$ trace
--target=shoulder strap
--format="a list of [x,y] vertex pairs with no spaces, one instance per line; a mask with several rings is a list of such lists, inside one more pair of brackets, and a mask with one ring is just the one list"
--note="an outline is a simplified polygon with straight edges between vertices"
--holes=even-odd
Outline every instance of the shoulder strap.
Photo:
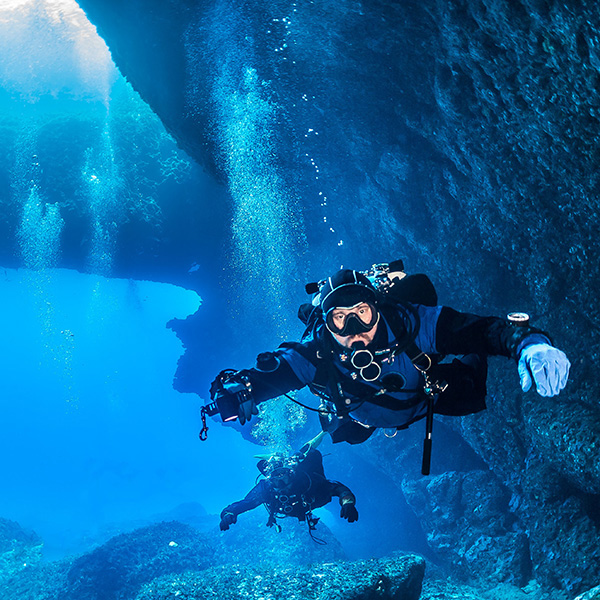
[[[331,346],[332,340],[317,330],[319,320],[317,315],[313,313],[303,337],[303,343],[287,342],[281,345],[295,350],[315,366],[316,372],[310,387],[313,392],[322,397],[324,391],[328,389],[339,415],[347,413],[348,409],[340,388],[341,382],[344,381],[344,385],[352,395],[365,398],[365,401],[387,409],[404,409],[422,401],[421,389],[415,391],[418,397],[400,405],[397,399],[379,393],[367,384],[344,377],[335,366],[332,359],[334,350]],[[419,371],[428,369],[431,365],[431,359],[419,349],[415,342],[420,322],[416,309],[411,304],[391,304],[384,301],[379,307],[395,338],[398,345],[396,353],[404,352]]]
[[[379,309],[385,320],[389,325],[398,346],[397,353],[406,353],[412,361],[418,357],[422,353],[415,342],[420,326],[420,319],[417,310],[410,304],[384,302],[380,304]],[[414,326],[411,321],[411,316],[414,321]]]

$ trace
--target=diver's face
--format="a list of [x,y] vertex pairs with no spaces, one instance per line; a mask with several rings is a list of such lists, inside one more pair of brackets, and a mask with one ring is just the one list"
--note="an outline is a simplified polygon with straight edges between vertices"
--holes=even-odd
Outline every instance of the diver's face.
[[270,477],[272,483],[276,488],[280,488],[285,487],[289,485],[292,479],[292,471],[284,467],[274,471]]
[[[332,312],[331,318],[336,327],[342,329],[349,314],[355,314],[363,323],[367,324],[371,322],[374,316],[372,307],[365,302],[351,308],[335,308]],[[338,343],[344,347],[351,348],[354,343],[362,342],[367,346],[373,341],[379,324],[379,319],[369,331],[363,332],[348,336],[342,336],[333,332],[332,334]]]

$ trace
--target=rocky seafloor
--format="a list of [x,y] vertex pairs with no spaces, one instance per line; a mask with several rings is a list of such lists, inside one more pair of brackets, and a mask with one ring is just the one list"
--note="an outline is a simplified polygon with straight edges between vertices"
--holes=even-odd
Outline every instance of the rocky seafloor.
[[[234,529],[226,533],[219,533],[216,516],[206,516],[199,528],[176,521],[156,523],[121,533],[77,555],[49,561],[43,559],[43,539],[12,521],[0,519],[0,597],[4,600],[192,600],[216,599],[297,600],[443,600],[457,598],[469,600],[571,600],[564,591],[543,589],[535,580],[523,586],[495,582],[472,573],[470,580],[451,577],[442,567],[420,555],[409,552],[396,552],[386,557],[351,561],[346,559],[344,550],[325,525],[319,523],[318,534],[327,544],[315,544],[302,523],[286,521],[280,532],[265,527],[261,514],[246,515]],[[578,600],[600,599],[600,586],[578,596]]]

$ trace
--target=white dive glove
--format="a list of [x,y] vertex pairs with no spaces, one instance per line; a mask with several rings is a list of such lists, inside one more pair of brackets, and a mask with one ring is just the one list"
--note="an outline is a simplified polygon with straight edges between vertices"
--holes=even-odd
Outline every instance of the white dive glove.
[[521,352],[518,364],[518,370],[523,391],[527,392],[535,382],[537,392],[542,396],[549,397],[557,395],[566,385],[568,378],[570,363],[564,352],[546,343],[535,343],[525,347]]

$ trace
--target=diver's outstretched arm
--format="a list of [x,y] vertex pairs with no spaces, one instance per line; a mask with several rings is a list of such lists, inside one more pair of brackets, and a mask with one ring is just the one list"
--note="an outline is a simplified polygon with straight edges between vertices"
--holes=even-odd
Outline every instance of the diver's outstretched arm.
[[256,367],[238,371],[226,370],[221,372],[212,383],[210,388],[211,398],[215,402],[224,421],[239,419],[239,423],[243,425],[258,413],[257,406],[261,403],[304,387],[306,383],[300,380],[286,359],[280,358],[277,353],[269,353],[273,360],[269,365],[259,359],[267,353],[258,356]]
[[355,505],[356,503],[356,498],[349,488],[340,482],[329,480],[331,495],[338,497],[341,508],[340,513],[340,517],[347,519],[350,524],[358,520],[358,512]]
[[233,503],[224,508],[220,516],[220,529],[223,531],[228,530],[230,525],[236,523],[238,515],[253,509],[268,501],[268,495],[265,482],[262,479],[242,500]]
[[523,391],[527,391],[535,384],[537,392],[543,396],[555,396],[567,385],[570,363],[565,353],[553,346],[548,334],[532,326],[516,326],[507,320],[494,317],[483,317],[459,312],[447,307],[442,308],[436,327],[436,349],[441,354],[467,354],[474,353],[488,355],[500,355],[513,358],[518,361],[518,370]]

